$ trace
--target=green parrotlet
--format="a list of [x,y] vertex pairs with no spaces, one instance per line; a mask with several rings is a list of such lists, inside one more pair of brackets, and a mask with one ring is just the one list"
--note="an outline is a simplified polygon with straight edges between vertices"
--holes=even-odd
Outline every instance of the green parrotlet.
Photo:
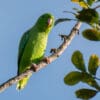
[[[24,33],[20,41],[18,55],[18,75],[19,75],[24,72],[31,67],[32,62],[33,63],[37,64],[38,63],[43,59],[47,43],[48,39],[48,36],[54,24],[54,19],[53,15],[49,14],[51,13],[46,13],[42,15],[41,15],[34,26]],[[22,89],[25,87],[31,75],[28,76],[19,81],[17,85],[17,89],[21,90]]]

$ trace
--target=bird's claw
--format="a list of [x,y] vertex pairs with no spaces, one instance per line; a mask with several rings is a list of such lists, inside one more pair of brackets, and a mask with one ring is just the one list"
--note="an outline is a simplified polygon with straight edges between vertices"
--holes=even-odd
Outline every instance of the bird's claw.
[[37,68],[37,64],[33,63],[31,65],[31,69],[35,72],[36,72],[38,67]]
[[50,64],[50,59],[47,57],[45,57],[41,60],[47,63],[48,64]]

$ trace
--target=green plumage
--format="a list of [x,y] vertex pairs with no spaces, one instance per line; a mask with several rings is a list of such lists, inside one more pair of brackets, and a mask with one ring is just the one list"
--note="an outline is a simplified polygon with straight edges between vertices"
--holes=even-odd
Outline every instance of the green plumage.
[[[42,58],[43,58],[45,51],[47,43],[48,37],[49,34],[53,26],[54,22],[54,18],[51,14],[47,13],[45,14],[44,14],[41,16],[39,18],[36,23],[31,29],[24,33],[20,41],[19,47],[18,58],[18,75],[30,68],[30,65],[33,63],[39,63]],[[19,81],[17,85],[17,89],[23,89],[27,83],[28,80],[31,75],[29,75],[29,76]]]

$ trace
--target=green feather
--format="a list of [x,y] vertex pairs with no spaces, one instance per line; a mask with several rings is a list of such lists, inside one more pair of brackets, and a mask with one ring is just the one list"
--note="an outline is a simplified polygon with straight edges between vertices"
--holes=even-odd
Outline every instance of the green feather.
[[[30,66],[32,63],[36,63],[36,64],[40,62],[40,61],[43,57],[45,52],[46,47],[48,38],[48,36],[53,26],[54,22],[54,18],[51,14],[45,13],[47,14],[42,14],[44,15],[40,16],[36,23],[29,31],[25,32],[20,41],[19,47],[18,60],[18,75],[30,68]],[[17,89],[23,89],[27,83],[28,80],[31,75],[29,75],[29,76],[23,79],[18,82]]]
[[24,33],[21,39],[20,43],[19,48],[18,61],[18,67],[20,65],[20,61],[23,54],[23,51],[27,42],[29,38],[29,32],[31,31],[28,31]]

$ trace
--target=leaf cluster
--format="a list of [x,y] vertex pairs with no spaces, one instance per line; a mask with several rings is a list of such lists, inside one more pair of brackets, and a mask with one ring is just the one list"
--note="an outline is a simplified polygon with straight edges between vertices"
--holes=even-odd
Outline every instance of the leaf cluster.
[[[65,85],[66,84],[72,86],[77,84],[81,82],[86,84],[90,86],[91,87],[93,88],[91,89],[86,88],[82,88],[78,90],[77,89],[75,93],[78,98],[85,99],[85,100],[89,99],[93,97],[100,91],[100,87],[98,83],[97,82],[96,73],[100,65],[100,60],[98,56],[94,54],[90,56],[89,63],[88,61],[88,65],[86,68],[85,62],[83,58],[83,54],[79,51],[75,51],[72,56],[71,60],[75,67],[78,71],[73,71],[67,74],[64,78]],[[83,30],[82,35],[85,39],[93,41],[100,41],[100,18],[99,14],[100,15],[98,11],[97,10],[100,6],[95,6],[93,9],[93,5],[96,3],[100,2],[100,0],[71,0],[72,3],[74,3],[78,4],[81,8],[82,9],[73,8],[73,10],[77,11],[74,13],[69,11],[65,11],[63,12],[72,13],[74,15],[74,19],[70,18],[60,18],[55,21],[55,27],[58,24],[62,22],[71,21],[79,21],[83,23],[88,24],[91,28]]]
[[55,25],[56,25],[62,22],[74,20],[72,21],[80,21],[87,24],[92,28],[83,30],[82,34],[84,38],[92,41],[100,41],[100,16],[98,15],[100,15],[98,11],[95,9],[99,7],[92,8],[92,5],[95,3],[100,2],[100,0],[71,0],[71,2],[76,3],[83,9],[79,10],[80,9],[74,8],[75,11],[77,9],[77,11],[76,13],[71,12],[67,11],[64,12],[71,13],[74,15],[75,19],[69,18],[62,18],[58,19],[55,21]]
[[88,8],[92,6],[93,4],[94,3],[95,3],[99,1],[100,1],[100,0],[70,0],[75,3],[76,3],[83,8],[87,9]]
[[95,96],[98,92],[99,90],[100,92],[100,87],[96,80],[96,74],[98,67],[99,69],[100,64],[100,60],[98,56],[94,54],[91,55],[89,59],[88,65],[88,69],[86,69],[86,66],[84,61],[83,54],[78,50],[76,51],[72,54],[72,56],[71,60],[73,64],[78,71],[72,71],[65,76],[64,78],[64,82],[67,86],[68,85],[72,86],[78,84],[80,82],[84,83],[88,85],[94,89],[83,88],[78,90],[77,89],[75,93],[78,98],[85,99],[89,99]]

